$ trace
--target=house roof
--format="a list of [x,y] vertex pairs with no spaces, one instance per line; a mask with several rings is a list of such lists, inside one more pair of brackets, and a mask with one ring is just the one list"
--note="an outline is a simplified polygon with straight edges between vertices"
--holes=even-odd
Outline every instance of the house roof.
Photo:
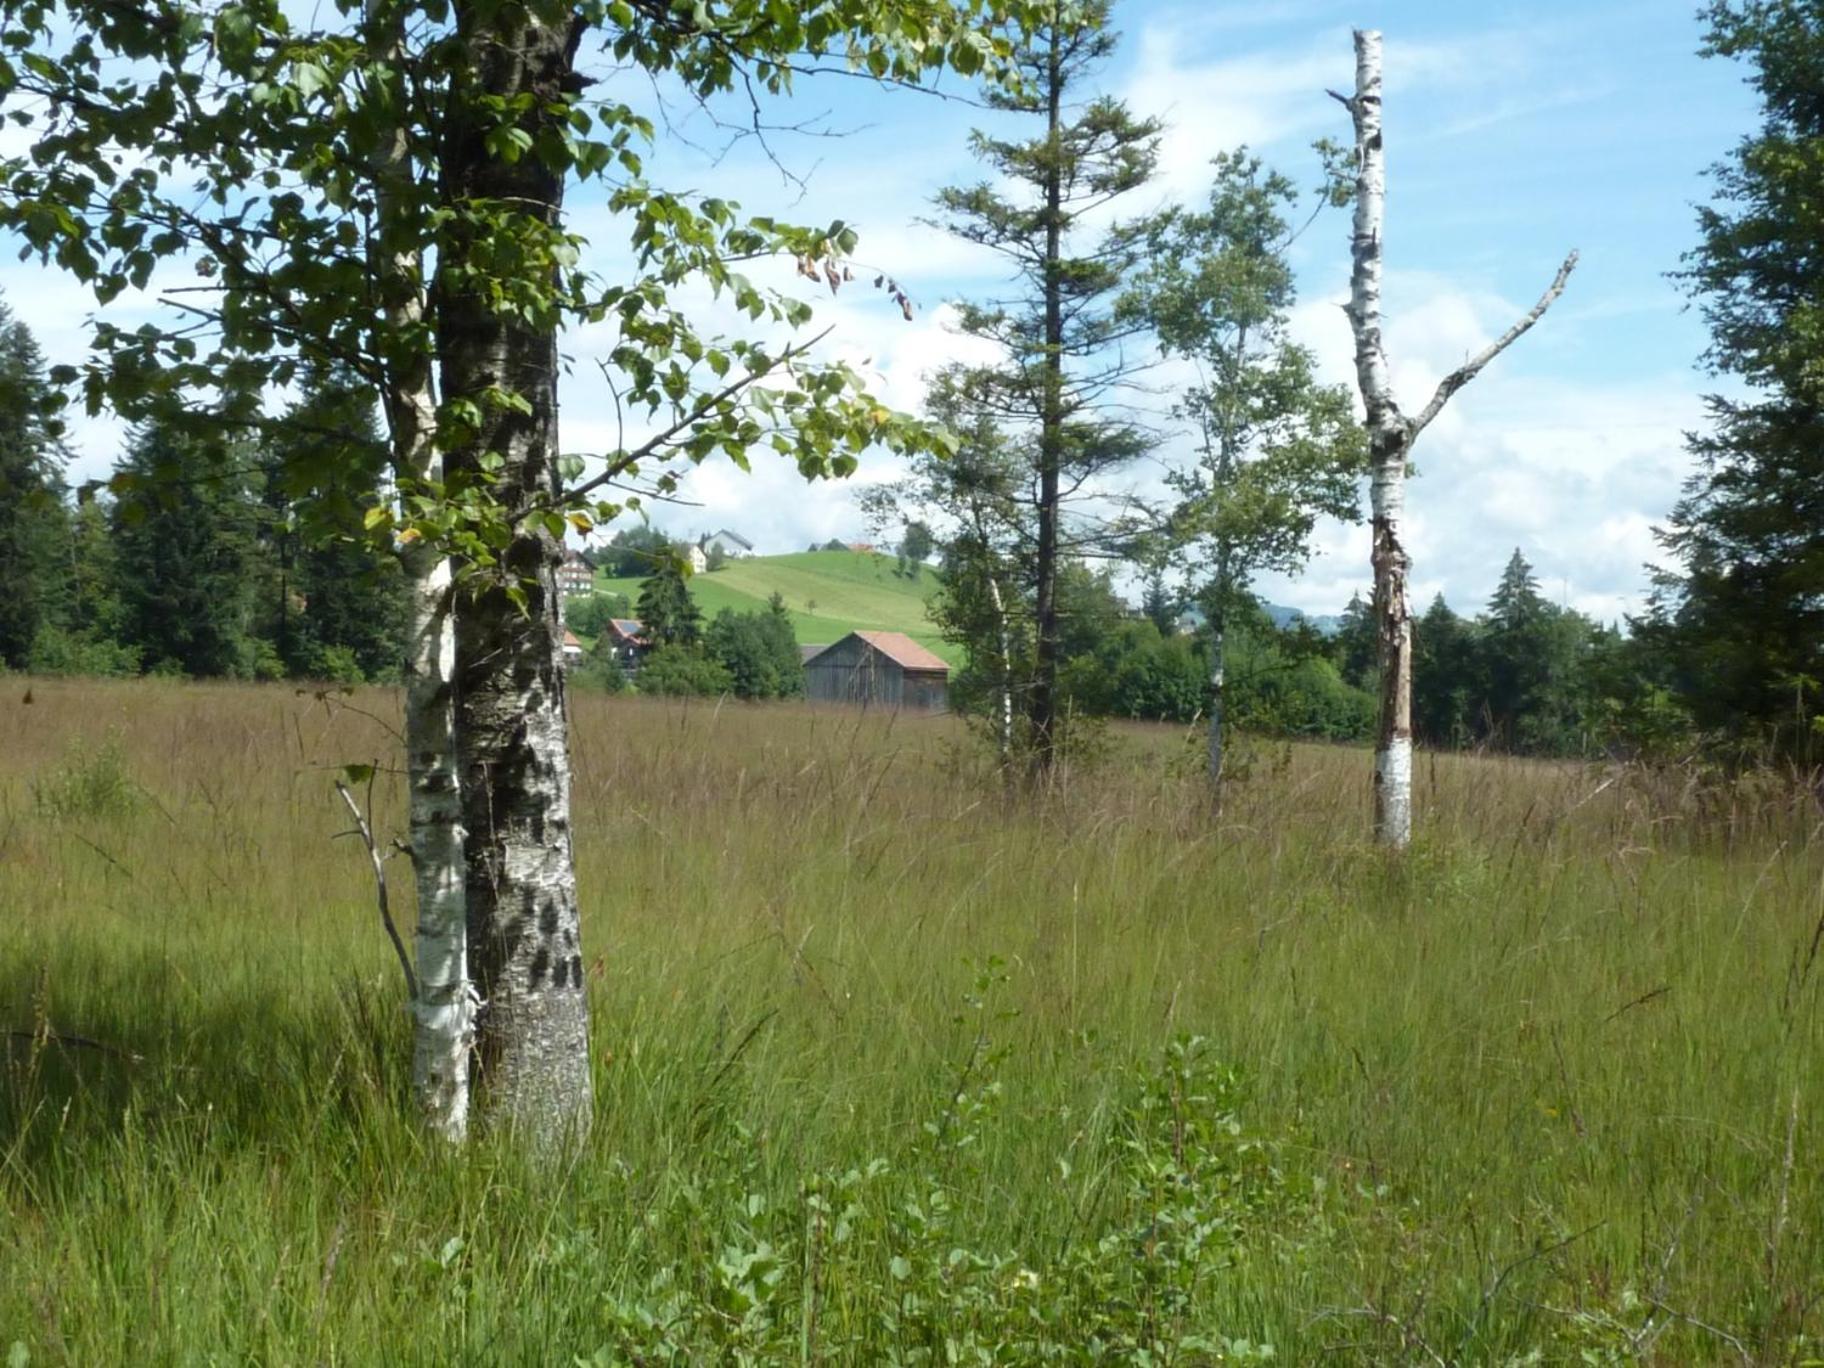
[[623,619],[610,619],[610,628],[618,637],[637,644],[644,644],[642,635],[643,631],[643,625],[639,620]]
[[708,540],[714,540],[718,538],[725,538],[738,544],[743,548],[750,551],[754,549],[752,543],[739,534],[728,529],[721,529]]
[[818,644],[800,644],[799,649],[802,662],[808,663],[812,658],[828,648],[828,642]]
[[905,669],[923,671],[941,671],[947,674],[950,668],[948,663],[908,636],[900,632],[862,630],[851,634],[862,639]]
[[581,643],[574,633],[566,629],[563,635],[562,645],[564,649],[582,651]]

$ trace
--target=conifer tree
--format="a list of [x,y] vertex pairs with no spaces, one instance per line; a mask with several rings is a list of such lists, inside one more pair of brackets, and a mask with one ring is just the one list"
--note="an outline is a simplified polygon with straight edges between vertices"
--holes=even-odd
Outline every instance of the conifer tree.
[[1711,174],[1718,199],[1699,210],[1700,244],[1687,256],[1683,279],[1702,304],[1712,341],[1703,359],[1713,373],[1742,382],[1744,397],[1711,396],[1709,430],[1692,441],[1701,464],[1660,536],[1678,563],[1660,577],[1655,608],[1639,629],[1670,663],[1676,685],[1701,725],[1724,734],[1771,739],[1780,750],[1810,762],[1824,748],[1824,535],[1824,259],[1817,247],[1824,230],[1824,104],[1824,16],[1817,5],[1789,0],[1718,0],[1706,10],[1710,25],[1705,54],[1742,60],[1762,101],[1762,121]]
[[69,541],[69,519],[61,470],[61,452],[53,435],[42,353],[29,329],[0,304],[0,666],[27,667],[40,631],[59,626],[68,608],[67,548]]
[[940,191],[938,223],[963,239],[992,249],[1008,264],[1014,288],[1007,298],[966,302],[960,308],[962,329],[999,347],[999,363],[961,372],[957,385],[965,406],[998,422],[1023,454],[1031,482],[1019,495],[1024,526],[1021,564],[1035,632],[1032,678],[1023,698],[1032,763],[1041,775],[1055,763],[1061,738],[1058,674],[1063,658],[1059,575],[1066,560],[1107,543],[1106,532],[1071,510],[1099,493],[1098,480],[1143,453],[1151,442],[1134,423],[1111,411],[1134,367],[1116,345],[1142,325],[1119,316],[1113,305],[1142,238],[1129,227],[1090,233],[1109,206],[1145,183],[1154,169],[1160,125],[1136,118],[1115,98],[1085,95],[1085,88],[1114,48],[1106,0],[1069,5],[1055,0],[1014,58],[1025,85],[988,93],[990,107],[1042,121],[1042,129],[1023,139],[975,132],[971,145],[994,179]]
[[245,450],[237,457],[209,451],[201,439],[153,423],[137,429],[113,483],[123,493],[112,514],[116,580],[126,640],[139,649],[146,667],[175,669],[196,677],[252,676],[260,663],[253,629],[259,512],[253,491],[254,467]]

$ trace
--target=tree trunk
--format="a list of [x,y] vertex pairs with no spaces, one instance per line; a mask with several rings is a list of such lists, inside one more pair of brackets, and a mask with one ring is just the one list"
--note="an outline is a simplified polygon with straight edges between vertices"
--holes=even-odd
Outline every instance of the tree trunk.
[[1406,454],[1404,446],[1395,460],[1375,459],[1371,479],[1374,599],[1380,690],[1374,782],[1374,830],[1377,843],[1397,850],[1409,845],[1412,822],[1412,733],[1411,729],[1412,623],[1407,583],[1410,560],[1403,543]]
[[1050,29],[1050,59],[1047,96],[1048,138],[1054,155],[1045,175],[1046,231],[1043,380],[1035,581],[1036,665],[1029,712],[1034,766],[1040,775],[1049,775],[1056,761],[1057,687],[1061,641],[1056,598],[1060,531],[1060,486],[1063,442],[1062,307],[1062,165],[1057,153],[1062,115],[1061,31],[1055,12]]
[[[491,566],[480,567],[461,597],[456,652],[459,751],[466,838],[469,962],[484,1002],[478,1044],[483,1104],[489,1121],[515,1131],[535,1153],[549,1153],[582,1136],[592,1112],[584,978],[569,814],[570,780],[558,589],[561,538],[521,520]],[[559,495],[556,430],[556,262],[546,259],[530,279],[501,279],[490,257],[501,245],[460,227],[443,249],[439,298],[444,395],[478,403],[480,423],[448,456],[452,472],[476,473],[484,455],[499,457],[490,492],[504,510],[551,507]],[[567,10],[483,4],[457,5],[456,23],[468,64],[451,98],[443,161],[446,206],[477,211],[535,262],[560,215],[564,178],[532,152],[508,162],[489,151],[490,105],[525,103],[517,124],[534,139],[567,103],[563,88],[580,28],[547,24],[543,16]],[[503,303],[492,292],[524,288],[523,308]],[[527,410],[490,400],[499,391],[523,400]]]
[[1411,735],[1410,724],[1411,626],[1406,580],[1409,559],[1403,543],[1404,482],[1412,433],[1393,396],[1381,329],[1381,290],[1385,179],[1382,104],[1381,34],[1371,30],[1356,32],[1356,91],[1350,106],[1356,129],[1358,176],[1352,247],[1352,292],[1349,312],[1355,335],[1358,384],[1363,398],[1370,440],[1374,594],[1380,691],[1374,785],[1374,833],[1379,844],[1401,849],[1409,842],[1411,827]]
[[1220,614],[1211,619],[1211,695],[1208,744],[1208,775],[1214,807],[1220,813],[1225,765],[1225,735],[1226,627]]
[[999,668],[1000,679],[996,737],[998,761],[1004,774],[1009,771],[1012,760],[1013,722],[1013,698],[1011,644],[1004,601],[996,578],[991,571],[987,576],[990,597],[996,617],[1000,657]]
[[[405,719],[411,850],[417,897],[415,1026],[413,1084],[423,1123],[435,1134],[454,1143],[466,1138],[469,1110],[468,1060],[474,1034],[474,996],[468,976],[463,836],[454,738],[452,573],[448,558],[419,541],[404,547],[401,558],[408,590]],[[386,360],[382,401],[388,423],[394,472],[401,484],[441,478],[441,461],[434,444],[436,409],[430,354],[421,341],[425,310],[421,254],[398,224],[401,200],[411,186],[412,170],[405,130],[403,81],[397,79],[383,92],[393,119],[375,162],[377,238],[374,265],[387,341],[399,350]],[[382,0],[367,0],[369,51],[396,72],[401,43],[399,10]]]
[[1357,177],[1352,239],[1351,301],[1347,309],[1354,335],[1356,370],[1370,438],[1374,605],[1381,680],[1374,795],[1374,827],[1377,843],[1400,850],[1410,842],[1412,821],[1412,745],[1411,722],[1412,626],[1407,582],[1410,560],[1404,541],[1404,486],[1410,455],[1417,438],[1456,392],[1539,320],[1564,289],[1579,257],[1576,251],[1569,252],[1549,287],[1529,312],[1475,356],[1443,378],[1426,407],[1415,418],[1404,417],[1393,395],[1382,335],[1381,290],[1385,188],[1382,83],[1382,37],[1376,30],[1355,31],[1356,85],[1353,97],[1335,96],[1350,110],[1356,135]]

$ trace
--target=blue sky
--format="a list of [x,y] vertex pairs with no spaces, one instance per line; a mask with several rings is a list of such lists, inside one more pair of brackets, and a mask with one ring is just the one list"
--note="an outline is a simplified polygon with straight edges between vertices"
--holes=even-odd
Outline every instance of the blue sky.
[[[1468,6],[1423,0],[1370,4],[1326,0],[1193,4],[1126,2],[1113,15],[1124,40],[1101,86],[1168,124],[1158,183],[1135,196],[1134,211],[1202,194],[1208,157],[1244,142],[1302,182],[1314,178],[1313,138],[1347,139],[1346,113],[1323,92],[1352,83],[1351,27],[1369,23],[1387,33],[1388,341],[1402,402],[1416,409],[1438,377],[1530,305],[1571,246],[1583,261],[1560,305],[1457,399],[1421,441],[1411,499],[1416,592],[1442,592],[1462,611],[1481,606],[1514,545],[1525,549],[1550,594],[1608,619],[1641,604],[1652,537],[1690,467],[1680,433],[1701,423],[1703,326],[1667,273],[1695,238],[1692,205],[1708,193],[1701,173],[1753,125],[1755,105],[1737,66],[1696,56],[1703,32],[1687,0],[1499,0]],[[773,136],[774,155],[807,183],[791,185],[751,142],[735,142],[685,102],[670,106],[670,131],[649,167],[669,183],[733,195],[748,209],[816,223],[840,217],[862,229],[861,261],[890,271],[921,305],[913,323],[863,285],[818,302],[835,352],[865,366],[893,403],[915,408],[929,368],[969,350],[949,327],[945,300],[996,290],[995,263],[916,223],[938,186],[980,177],[964,139],[982,111],[919,94],[877,94],[856,80],[819,78],[771,115],[782,124],[817,118],[844,137]],[[696,505],[655,510],[654,521],[681,532],[733,526],[770,553],[865,532],[853,485],[893,476],[890,460],[869,460],[855,482],[806,487],[789,468],[761,464],[747,477],[722,464],[691,473],[683,491]],[[1302,295],[1294,326],[1333,380],[1350,381],[1348,329],[1338,308],[1347,280],[1346,216],[1328,214],[1295,247]],[[56,360],[76,359],[90,303],[41,268],[0,266],[0,289]],[[1317,612],[1335,611],[1368,576],[1364,528],[1324,527],[1316,559],[1301,578],[1262,584],[1270,598]],[[611,405],[590,361],[603,339],[585,330],[566,339],[575,370],[563,393],[565,447],[598,451],[613,441]],[[77,474],[102,473],[118,451],[118,428],[102,419],[76,428]],[[620,235],[592,195],[576,198],[576,219],[611,270]]]

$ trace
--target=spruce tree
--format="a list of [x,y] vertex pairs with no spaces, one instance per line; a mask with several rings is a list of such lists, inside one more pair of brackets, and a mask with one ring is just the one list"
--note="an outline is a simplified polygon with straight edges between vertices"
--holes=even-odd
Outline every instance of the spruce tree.
[[636,607],[643,634],[653,647],[674,646],[694,648],[701,640],[701,614],[688,588],[681,564],[674,556],[661,562],[642,584]]
[[0,666],[26,668],[40,630],[60,625],[69,605],[69,521],[61,472],[61,454],[47,419],[50,391],[45,381],[42,355],[29,329],[0,304]]
[[307,377],[300,399],[277,425],[267,448],[265,501],[269,514],[265,535],[273,563],[266,626],[290,675],[385,680],[398,676],[404,652],[405,588],[398,558],[363,532],[369,510],[381,504],[388,451],[376,421],[373,391],[345,372],[315,370]]
[[962,328],[1000,348],[1000,363],[963,372],[958,386],[976,412],[995,416],[1021,446],[1032,476],[1022,500],[1027,542],[1021,556],[1035,630],[1034,671],[1024,700],[1033,765],[1042,774],[1058,755],[1062,627],[1058,585],[1062,564],[1102,543],[1091,519],[1071,517],[1072,503],[1095,496],[1100,476],[1140,456],[1149,446],[1145,433],[1107,411],[1132,369],[1116,345],[1140,325],[1119,316],[1112,305],[1139,248],[1140,234],[1117,226],[1088,238],[1087,218],[1099,222],[1113,202],[1144,185],[1154,169],[1160,125],[1133,117],[1122,102],[1105,96],[1084,99],[1080,93],[1115,47],[1106,0],[1067,5],[1058,0],[1015,55],[1023,86],[989,91],[990,107],[1042,121],[1042,130],[1025,139],[974,133],[971,147],[995,178],[939,192],[939,225],[1000,255],[1012,272],[1014,292],[1005,299],[967,302],[959,307]]
[[137,429],[114,482],[123,495],[113,510],[113,540],[124,637],[141,651],[144,665],[205,677],[252,675],[260,661],[253,631],[260,514],[254,491],[255,469],[249,454],[225,455],[207,450],[202,440],[154,423]]
[[1706,55],[1743,59],[1762,102],[1762,123],[1712,172],[1717,202],[1699,209],[1700,244],[1687,256],[1683,279],[1702,304],[1712,341],[1704,359],[1712,372],[1745,385],[1744,397],[1710,397],[1710,428],[1691,444],[1702,464],[1659,535],[1679,564],[1661,577],[1654,610],[1639,630],[1671,660],[1676,684],[1702,725],[1727,733],[1759,736],[1804,759],[1817,753],[1816,719],[1824,709],[1824,505],[1824,260],[1817,247],[1824,230],[1824,108],[1824,17],[1816,4],[1784,0],[1720,0],[1709,7]]

